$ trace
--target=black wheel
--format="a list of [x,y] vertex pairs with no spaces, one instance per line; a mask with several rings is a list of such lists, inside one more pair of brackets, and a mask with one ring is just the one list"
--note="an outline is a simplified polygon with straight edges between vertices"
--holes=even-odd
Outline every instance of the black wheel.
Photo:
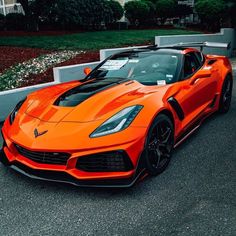
[[171,158],[174,142],[174,132],[173,125],[171,121],[166,115],[162,114],[159,114],[155,119],[149,130],[148,135],[146,142],[146,147],[145,149],[146,153],[145,157],[147,172],[151,175],[155,176],[161,173],[165,170],[169,163]]
[[232,92],[233,82],[231,76],[228,75],[225,79],[223,84],[220,99],[219,108],[219,112],[222,113],[227,113],[229,110],[231,104]]

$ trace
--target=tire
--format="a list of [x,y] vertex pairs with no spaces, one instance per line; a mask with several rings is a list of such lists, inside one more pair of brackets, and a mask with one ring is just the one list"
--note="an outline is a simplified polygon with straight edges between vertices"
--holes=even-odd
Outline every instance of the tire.
[[230,108],[232,96],[232,93],[233,81],[230,75],[227,75],[225,79],[222,86],[220,98],[219,107],[219,113],[221,113],[223,114],[228,112]]
[[168,116],[164,115],[165,114],[161,114],[156,117],[151,126],[148,132],[148,133],[145,146],[145,161],[146,169],[149,174],[153,176],[157,176],[165,170],[169,164],[172,154],[174,143],[174,128],[172,123]]

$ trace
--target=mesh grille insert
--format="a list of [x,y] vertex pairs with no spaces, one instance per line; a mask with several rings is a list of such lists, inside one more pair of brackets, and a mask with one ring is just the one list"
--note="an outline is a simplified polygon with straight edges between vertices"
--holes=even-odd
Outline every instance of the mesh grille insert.
[[132,169],[133,169],[133,165],[127,154],[123,151],[114,151],[112,152],[100,153],[92,155],[84,156],[80,157],[77,161],[76,168],[84,171],[91,172],[111,172],[128,171]]
[[32,151],[24,148],[20,146],[15,144],[15,146],[20,155],[21,155],[35,162],[45,164],[65,165],[66,165],[67,162],[70,156],[70,154],[68,153],[50,152],[44,152]]

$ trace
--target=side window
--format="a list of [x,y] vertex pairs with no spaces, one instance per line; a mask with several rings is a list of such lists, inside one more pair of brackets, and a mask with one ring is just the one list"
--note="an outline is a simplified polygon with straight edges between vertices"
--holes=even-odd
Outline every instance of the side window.
[[184,78],[186,78],[193,74],[199,69],[201,65],[199,61],[194,53],[189,53],[185,55],[184,66]]
[[195,52],[195,55],[200,63],[201,67],[204,63],[205,61],[205,59],[204,55],[200,52]]

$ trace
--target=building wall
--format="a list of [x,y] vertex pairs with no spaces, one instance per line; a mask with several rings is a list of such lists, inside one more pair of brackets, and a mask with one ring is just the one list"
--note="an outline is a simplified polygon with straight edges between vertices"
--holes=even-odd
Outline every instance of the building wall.
[[0,0],[0,14],[7,15],[5,14],[12,13],[24,13],[22,6],[18,3],[17,4],[17,0]]

